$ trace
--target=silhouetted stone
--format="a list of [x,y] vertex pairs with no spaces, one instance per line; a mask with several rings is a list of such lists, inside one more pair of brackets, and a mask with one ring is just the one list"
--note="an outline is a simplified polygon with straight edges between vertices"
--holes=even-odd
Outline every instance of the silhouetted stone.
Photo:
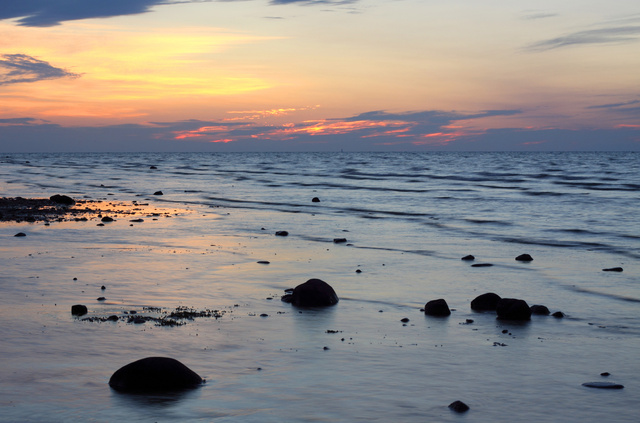
[[360,273],[363,271],[360,269],[356,269],[355,273],[356,271],[356,273]]
[[531,313],[535,315],[549,315],[550,311],[546,306],[542,305],[533,305],[529,308],[531,309]]
[[459,413],[463,413],[469,410],[470,409],[468,405],[467,405],[461,401],[455,401],[447,407],[454,411]]
[[73,205],[77,202],[70,197],[69,196],[56,194],[56,195],[51,196],[49,199],[55,203],[63,205]]
[[150,168],[148,169],[155,170],[158,168],[156,166],[150,166]]
[[601,376],[606,377],[610,376],[610,373],[608,372],[604,372],[600,374]]
[[104,222],[113,222],[114,220],[114,219],[108,216],[103,216],[105,217],[102,217],[101,221]]
[[318,197],[314,197],[312,200],[312,202],[320,202],[320,199]]
[[20,233],[17,233],[13,236],[16,237],[26,237],[26,234],[22,232],[18,232]]
[[467,255],[463,257],[462,256],[461,260],[466,261],[471,261],[475,260],[475,257],[472,255]]
[[265,260],[261,260],[256,262],[259,264],[270,264],[270,262]]
[[623,268],[621,267],[614,267],[612,268],[608,268],[602,269],[603,271],[612,272],[622,272],[623,270]]
[[533,261],[533,258],[528,254],[521,254],[515,258],[515,260],[520,261]]
[[334,238],[333,241],[335,243],[346,243],[347,241],[347,239],[345,238]]
[[115,390],[127,392],[163,392],[178,391],[198,387],[203,381],[201,377],[179,361],[171,358],[161,357],[148,357],[129,364],[116,371],[111,377],[109,381],[109,386]]
[[78,304],[76,305],[72,305],[71,310],[72,315],[80,316],[84,315],[88,313],[88,308],[84,305]]
[[107,317],[107,321],[118,321],[119,319],[117,315],[111,315]]
[[274,235],[279,236],[287,236],[290,234],[286,231],[278,231],[274,233],[276,234]]
[[107,299],[104,297],[99,297],[98,296],[97,301],[104,301]]
[[159,196],[163,195],[163,192],[161,191],[155,191],[153,195]]
[[565,316],[564,312],[558,311],[552,314],[553,317],[558,318],[564,318]]
[[502,297],[494,293],[486,293],[477,297],[471,301],[471,309],[477,311],[495,311],[498,303]]
[[444,299],[438,299],[427,302],[424,308],[424,313],[427,315],[440,317],[449,316],[451,313],[447,303]]
[[319,279],[310,279],[306,282],[295,287],[291,294],[288,294],[282,297],[283,301],[292,303],[293,305],[303,307],[330,306],[338,303],[339,299],[333,288],[325,282]]
[[471,267],[490,267],[494,265],[490,263],[479,263],[471,265]]
[[624,387],[623,385],[614,383],[612,382],[586,382],[588,383],[583,383],[582,386],[593,388],[604,389],[623,389]]
[[498,319],[505,320],[530,320],[531,310],[526,301],[520,299],[506,298],[502,298],[498,303],[496,309]]

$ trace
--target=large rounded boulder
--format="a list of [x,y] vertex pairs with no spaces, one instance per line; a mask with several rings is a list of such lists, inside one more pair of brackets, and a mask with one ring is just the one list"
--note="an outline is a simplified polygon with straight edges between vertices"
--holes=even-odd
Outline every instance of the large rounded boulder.
[[149,357],[128,364],[116,371],[111,377],[109,381],[110,387],[116,390],[124,392],[166,392],[179,391],[197,387],[203,383],[203,379],[197,374],[179,361],[172,358],[160,357]]
[[526,301],[520,299],[504,298],[498,302],[496,310],[498,319],[505,320],[530,320],[532,312]]
[[494,293],[486,293],[477,297],[471,301],[471,309],[475,311],[495,311],[497,307],[498,302],[502,299],[500,296]]
[[426,303],[424,309],[424,313],[430,316],[443,317],[450,316],[451,312],[446,301],[443,299],[435,299],[437,300],[432,300]]
[[292,303],[293,305],[301,307],[307,307],[330,306],[338,303],[339,299],[333,288],[325,282],[319,279],[314,278],[294,288],[291,294],[286,295],[282,297],[283,301]]

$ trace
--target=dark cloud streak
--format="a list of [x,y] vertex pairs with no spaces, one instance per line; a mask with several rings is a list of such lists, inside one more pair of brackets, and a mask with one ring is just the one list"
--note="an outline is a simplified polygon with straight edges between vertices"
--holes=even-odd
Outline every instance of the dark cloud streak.
[[62,78],[77,78],[81,76],[61,68],[54,67],[47,62],[35,58],[25,54],[5,54],[0,56],[0,86],[21,83],[28,83],[46,80]]
[[609,27],[589,30],[579,31],[555,38],[538,42],[529,46],[528,49],[532,51],[543,51],[578,45],[623,43],[634,42],[640,40],[640,26],[635,25],[631,26],[625,26]]

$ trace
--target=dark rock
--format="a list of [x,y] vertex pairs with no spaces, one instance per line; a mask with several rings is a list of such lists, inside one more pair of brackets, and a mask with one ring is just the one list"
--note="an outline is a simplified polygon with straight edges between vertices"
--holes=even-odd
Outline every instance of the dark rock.
[[318,197],[314,197],[312,200],[312,202],[320,202],[320,199]]
[[501,298],[500,296],[494,293],[486,293],[477,297],[471,301],[471,309],[477,311],[496,311],[497,305]]
[[108,216],[103,216],[105,217],[102,217],[101,221],[104,222],[113,222],[114,220],[114,219]]
[[335,243],[346,243],[347,241],[347,239],[345,238],[334,238],[333,241]]
[[339,299],[333,288],[325,282],[319,279],[314,278],[294,288],[293,292],[282,297],[283,301],[292,303],[295,306],[304,307],[327,306],[335,305],[339,300]]
[[77,202],[70,197],[69,196],[56,194],[57,195],[54,195],[49,198],[52,202],[63,205],[73,205]]
[[137,219],[130,220],[130,222],[137,223],[141,223],[145,221],[141,218],[139,218]]
[[470,409],[468,405],[467,405],[461,401],[455,401],[447,407],[454,411],[459,413],[463,413],[469,410]]
[[521,254],[515,258],[515,260],[520,261],[533,261],[533,258],[528,254]]
[[475,257],[472,255],[467,255],[463,257],[460,259],[466,261],[471,261],[475,260]]
[[261,260],[256,262],[259,264],[270,264],[270,262],[265,260]]
[[623,270],[623,268],[619,267],[614,267],[612,268],[608,268],[602,269],[603,271],[614,272],[622,272]]
[[71,310],[72,315],[80,316],[84,315],[88,313],[88,308],[84,305],[78,304],[76,305],[72,305]]
[[118,321],[119,319],[117,315],[109,315],[111,316],[107,317],[107,321]]
[[15,233],[14,237],[26,237],[26,234],[22,232],[20,232],[16,234]]
[[552,313],[553,318],[554,317],[557,318],[561,318],[565,317],[565,314],[563,312],[559,311]]
[[526,301],[520,299],[506,298],[502,298],[498,303],[496,309],[498,319],[505,320],[530,320],[531,310]]
[[356,273],[360,273],[363,271],[360,269],[356,269],[355,273],[356,271]]
[[448,305],[444,299],[438,299],[427,302],[424,308],[424,312],[426,315],[443,317],[448,316],[452,313],[451,312]]
[[278,231],[274,233],[276,234],[274,235],[279,236],[287,236],[290,234],[286,231]]
[[157,191],[152,194],[158,196],[163,195],[163,192],[161,191]]
[[150,168],[148,169],[155,170],[158,168],[156,166],[150,166]]
[[614,383],[612,382],[586,382],[588,383],[583,383],[582,386],[593,388],[604,389],[623,389],[624,387],[623,385]]
[[101,287],[101,290],[106,290],[106,288],[103,284]]
[[127,392],[157,392],[178,391],[197,387],[203,383],[202,378],[186,366],[175,359],[163,357],[148,357],[129,364],[119,369],[112,375],[109,381],[109,386],[115,390]]
[[472,267],[490,267],[494,265],[490,263],[477,263],[479,264],[474,264],[470,266]]
[[600,374],[601,376],[606,377],[610,376],[610,373],[608,372],[604,372]]
[[546,306],[542,305],[533,305],[529,308],[531,308],[531,313],[535,315],[549,315],[550,311]]
[[402,320],[401,318],[401,322],[406,323],[407,323],[411,320],[407,318],[403,318]]
[[97,301],[104,301],[107,299],[104,297],[99,297],[98,296]]

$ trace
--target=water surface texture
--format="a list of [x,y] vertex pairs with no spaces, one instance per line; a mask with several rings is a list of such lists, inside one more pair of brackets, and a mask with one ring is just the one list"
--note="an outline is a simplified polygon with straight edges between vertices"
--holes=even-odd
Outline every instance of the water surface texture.
[[[144,203],[170,213],[133,222],[123,218],[98,227],[99,219],[76,222],[3,223],[0,227],[2,270],[0,277],[0,421],[319,422],[396,421],[444,421],[635,422],[640,411],[640,214],[640,153],[322,153],[257,153],[253,154],[13,154],[0,157],[0,197],[46,197],[60,193],[81,199]],[[182,395],[164,396],[123,395],[111,390],[106,382],[119,367],[148,355],[177,358],[208,381],[203,387]],[[527,323],[498,321],[493,313],[474,313],[469,301],[487,291],[560,310],[566,317],[535,316]],[[321,278],[333,286],[341,301],[329,309],[298,309],[278,300],[283,291],[311,278]],[[142,316],[181,307],[218,311],[219,317],[199,317],[180,326],[126,323],[131,310]],[[444,297],[453,313],[447,318],[427,317],[419,310],[427,301]],[[87,321],[70,315],[71,304],[87,304],[90,317],[121,316],[118,322]],[[612,391],[582,387],[582,382],[615,381],[626,388]],[[457,399],[469,404],[470,411],[460,416],[446,407]],[[514,260],[524,252],[535,258],[529,263]],[[473,263],[459,260],[469,253],[477,257]],[[623,272],[602,272],[602,268],[623,267]],[[274,236],[280,229],[290,232],[288,237]]]

